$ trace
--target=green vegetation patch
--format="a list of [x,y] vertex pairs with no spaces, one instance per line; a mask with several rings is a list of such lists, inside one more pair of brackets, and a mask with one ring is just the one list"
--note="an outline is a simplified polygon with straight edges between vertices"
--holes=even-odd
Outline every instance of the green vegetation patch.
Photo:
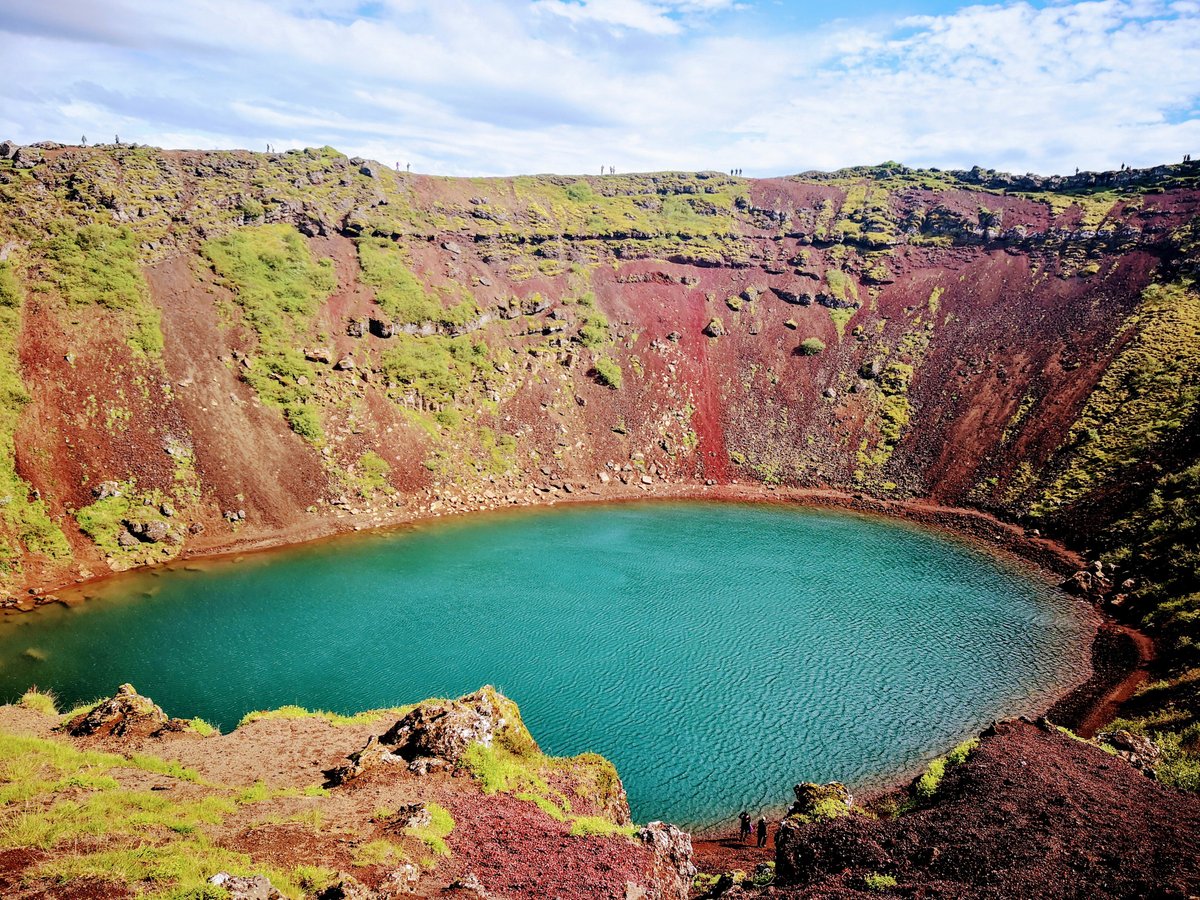
[[923,774],[912,784],[910,801],[902,808],[903,812],[931,801],[937,793],[946,774],[949,770],[964,763],[979,746],[979,738],[971,738],[959,744],[944,756],[933,759]]
[[238,728],[260,720],[321,719],[336,727],[342,727],[374,724],[386,718],[403,716],[413,709],[413,705],[360,712],[351,716],[322,710],[313,711],[296,705],[288,705],[272,710],[253,711],[244,715],[237,725]]
[[1124,471],[1148,461],[1194,423],[1200,408],[1200,295],[1190,280],[1166,284],[1155,284],[1145,288],[1141,305],[1128,322],[1128,327],[1136,330],[1135,336],[1104,373],[1067,438],[1056,465],[1059,473],[1029,510],[1032,516],[1048,516],[1082,499],[1095,488],[1110,483]]
[[582,816],[574,814],[571,798],[550,783],[557,777],[565,776],[571,783],[567,790],[603,811],[623,806],[624,792],[614,766],[604,758],[590,753],[571,758],[552,758],[542,754],[520,719],[516,705],[505,699],[503,716],[511,724],[498,734],[491,745],[473,743],[459,760],[458,766],[471,775],[485,794],[508,793],[525,802],[532,803],[557,821],[570,822],[575,835],[624,833],[622,828],[605,816]]
[[153,303],[141,271],[136,237],[129,228],[97,224],[77,225],[72,220],[62,219],[51,224],[49,238],[41,247],[41,271],[45,280],[40,288],[53,288],[70,304],[99,306],[122,315],[130,328],[129,343],[135,350],[148,356],[160,355],[163,345],[160,313]]
[[841,270],[831,269],[826,274],[826,280],[830,295],[842,303],[854,303],[858,301],[858,288],[855,280]]
[[224,237],[205,242],[200,250],[216,272],[234,293],[244,321],[258,336],[258,350],[241,374],[265,403],[280,410],[294,431],[315,445],[323,440],[323,431],[313,389],[317,374],[303,355],[303,344],[311,332],[320,305],[337,286],[331,260],[314,261],[301,235],[290,225],[276,224],[240,229]]
[[75,518],[81,528],[106,555],[124,560],[128,564],[152,561],[163,558],[163,549],[178,549],[178,544],[127,542],[128,546],[121,546],[120,536],[127,531],[126,524],[145,525],[155,522],[169,524],[171,519],[161,512],[161,503],[166,499],[159,491],[139,494],[133,481],[118,484],[117,494],[99,499],[75,512]]
[[39,712],[49,716],[58,716],[57,701],[53,693],[39,691],[36,687],[32,687],[23,694],[18,703],[21,707]]
[[357,240],[357,246],[363,281],[376,288],[376,300],[387,319],[392,323],[413,324],[433,322],[448,326],[465,324],[479,315],[478,307],[472,299],[466,297],[447,309],[437,295],[429,293],[410,267],[407,251],[392,239],[379,237],[368,237]]
[[[213,846],[208,831],[221,828],[242,804],[278,797],[314,796],[307,791],[257,791],[258,785],[240,793],[207,782],[177,762],[141,754],[123,755],[78,749],[67,742],[0,733],[0,849],[32,849],[52,853],[29,870],[29,874],[63,884],[87,877],[126,886],[140,895],[179,897],[215,897],[207,880],[219,870],[243,875],[264,874],[288,897],[299,898],[325,875],[311,866],[288,872],[255,862],[248,855]],[[138,770],[178,780],[173,791],[129,790],[117,778],[127,770]]]
[[579,816],[572,819],[570,831],[571,836],[582,837],[596,836],[605,837],[621,837],[632,838],[636,831],[636,827],[619,825],[606,818],[593,816]]
[[895,876],[876,872],[872,872],[863,876],[864,885],[867,890],[880,892],[889,891],[897,887],[898,882]]
[[609,357],[601,356],[596,359],[594,365],[597,381],[601,384],[616,389],[621,389],[623,382],[623,373],[619,364]]
[[426,809],[430,815],[430,821],[427,825],[406,829],[406,833],[424,842],[432,852],[440,856],[447,857],[452,854],[445,840],[455,828],[455,822],[448,810],[436,803],[431,802],[426,804]]
[[826,345],[820,338],[814,337],[808,337],[801,341],[798,347],[799,353],[804,356],[813,356],[818,355],[826,349]]
[[473,381],[495,368],[486,343],[472,340],[466,336],[452,338],[441,336],[419,337],[402,333],[393,338],[381,356],[380,366],[386,380],[404,390],[414,390],[421,398],[441,404],[449,403],[462,394]]

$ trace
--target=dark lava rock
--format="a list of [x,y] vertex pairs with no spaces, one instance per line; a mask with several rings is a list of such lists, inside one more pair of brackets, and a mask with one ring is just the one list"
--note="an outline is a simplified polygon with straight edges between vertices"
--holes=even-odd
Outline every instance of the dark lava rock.
[[362,749],[349,754],[347,763],[326,771],[327,786],[337,786],[347,783],[383,762],[401,762],[400,758],[391,752],[388,748],[381,745],[378,737],[372,735]]
[[380,739],[383,744],[391,745],[398,756],[410,761],[422,757],[430,757],[456,763],[471,744],[480,743],[489,747],[497,737],[504,734],[535,747],[519,717],[515,705],[493,688],[486,687],[456,700],[423,703],[398,720]]
[[373,890],[350,876],[343,876],[338,882],[325,888],[317,896],[317,900],[381,900],[385,895]]
[[147,735],[158,731],[168,724],[168,718],[164,711],[150,699],[141,695],[129,684],[122,684],[114,696],[99,703],[90,710],[68,721],[62,728],[72,736],[104,735],[123,736],[129,734]]

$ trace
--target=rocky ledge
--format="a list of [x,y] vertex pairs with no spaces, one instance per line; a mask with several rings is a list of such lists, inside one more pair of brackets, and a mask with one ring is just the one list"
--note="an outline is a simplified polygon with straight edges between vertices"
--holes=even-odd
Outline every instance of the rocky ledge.
[[684,900],[695,876],[690,835],[661,821],[635,827],[617,771],[599,755],[552,759],[540,751],[514,703],[489,686],[464,697],[347,716],[289,708],[248,715],[233,733],[223,735],[199,720],[170,719],[155,703],[124,684],[113,697],[62,716],[50,697],[32,692],[15,705],[0,707],[0,811],[0,849],[0,896],[10,899],[155,896],[220,897],[250,900],[315,897],[325,900],[375,900],[411,896],[614,898],[625,900]]

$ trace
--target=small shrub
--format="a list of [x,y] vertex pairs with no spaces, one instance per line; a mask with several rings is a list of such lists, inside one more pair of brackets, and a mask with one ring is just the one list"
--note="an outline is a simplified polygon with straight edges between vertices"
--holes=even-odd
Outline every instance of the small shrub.
[[931,762],[926,770],[917,780],[914,786],[914,791],[917,797],[922,800],[930,800],[936,792],[946,771],[946,758],[939,757]]
[[880,873],[869,873],[863,877],[864,884],[867,889],[873,891],[887,891],[896,888],[898,883],[894,876]]
[[21,707],[39,712],[49,716],[57,716],[58,712],[55,695],[50,692],[42,692],[37,687],[32,687],[23,694],[18,703]]
[[601,384],[616,389],[620,389],[623,383],[623,373],[621,367],[609,357],[600,357],[595,362],[596,380]]
[[814,337],[810,337],[803,340],[800,344],[798,348],[800,354],[806,356],[814,356],[819,354],[826,349],[826,345],[820,338]]
[[206,721],[200,718],[193,718],[188,721],[188,729],[193,732],[203,737],[208,737],[218,733],[218,729]]
[[579,333],[579,341],[583,346],[592,348],[602,346],[612,342],[609,322],[606,316],[598,310],[593,309],[583,317]]
[[579,203],[587,202],[593,198],[593,194],[589,184],[581,181],[570,184],[565,187],[565,192],[567,196],[572,202]]

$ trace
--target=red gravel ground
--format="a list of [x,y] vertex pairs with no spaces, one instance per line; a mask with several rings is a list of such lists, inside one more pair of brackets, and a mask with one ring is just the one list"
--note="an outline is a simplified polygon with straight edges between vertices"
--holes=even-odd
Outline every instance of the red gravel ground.
[[791,885],[771,892],[786,897],[856,896],[866,886],[862,877],[874,872],[895,875],[899,894],[912,897],[1048,898],[1057,897],[1188,898],[1200,894],[1200,797],[1160,785],[1122,760],[1065,735],[1021,721],[999,725],[964,765],[948,770],[933,806],[890,820],[855,816],[803,828],[779,854],[778,880]]

